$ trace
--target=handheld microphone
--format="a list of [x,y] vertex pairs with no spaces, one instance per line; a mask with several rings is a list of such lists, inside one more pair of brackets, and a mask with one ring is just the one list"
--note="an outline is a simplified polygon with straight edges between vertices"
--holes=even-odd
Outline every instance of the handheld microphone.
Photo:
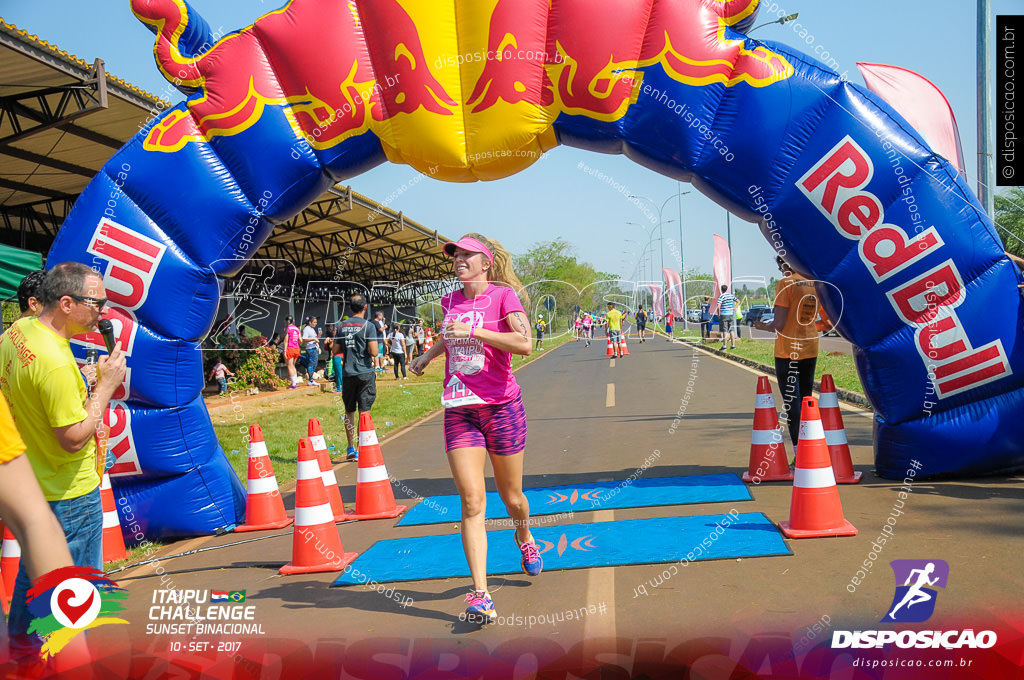
[[111,321],[108,319],[101,319],[98,323],[98,329],[103,337],[108,353],[108,354],[113,351],[115,344],[114,330]]

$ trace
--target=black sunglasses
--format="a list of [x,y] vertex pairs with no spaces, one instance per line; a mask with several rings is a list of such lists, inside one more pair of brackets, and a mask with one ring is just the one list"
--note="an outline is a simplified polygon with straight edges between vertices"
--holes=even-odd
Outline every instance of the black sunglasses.
[[68,297],[80,302],[84,302],[93,303],[98,311],[102,311],[106,306],[108,302],[108,298],[98,298],[73,294],[69,294]]

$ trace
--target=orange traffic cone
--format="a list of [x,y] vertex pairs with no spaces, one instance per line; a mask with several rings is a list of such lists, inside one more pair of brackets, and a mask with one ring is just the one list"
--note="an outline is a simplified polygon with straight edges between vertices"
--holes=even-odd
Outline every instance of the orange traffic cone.
[[801,538],[835,536],[852,536],[857,534],[857,529],[844,516],[823,432],[817,401],[814,397],[805,397],[801,409],[801,420],[794,483],[789,521],[778,523],[782,533],[789,538]]
[[103,473],[100,487],[103,518],[102,529],[102,540],[103,562],[112,562],[127,559],[127,554],[114,497],[108,474]]
[[622,332],[620,343],[620,356],[628,356],[629,353],[626,342],[626,334]]
[[246,494],[246,514],[244,524],[236,527],[233,531],[244,532],[283,528],[291,524],[293,520],[287,516],[285,508],[261,428],[257,423],[249,428],[249,450]]
[[357,557],[358,553],[345,553],[342,543],[324,487],[316,454],[307,438],[299,440],[295,498],[295,510],[292,561],[279,569],[280,574],[291,574],[341,571]]
[[20,545],[7,527],[3,525],[3,538],[0,547],[0,575],[2,575],[3,588],[5,592],[3,598],[3,612],[8,613],[17,575],[19,570],[21,553]]
[[607,342],[606,351],[606,357],[613,357],[615,353],[613,345],[609,335]]
[[767,376],[760,376],[757,383],[753,426],[748,469],[742,476],[743,482],[792,481],[795,475],[788,465],[788,458],[783,433],[781,429],[770,383]]
[[0,611],[5,615],[9,614],[12,595],[9,595],[1,573],[0,576]]
[[308,438],[316,454],[325,490],[336,522],[350,519],[346,515],[343,501],[339,486],[322,431],[321,425],[318,418],[309,418],[308,427]]
[[406,510],[406,506],[396,504],[388,473],[386,469],[370,413],[361,413],[359,424],[359,451],[356,496],[356,510],[354,515],[347,515],[346,519],[363,519],[394,518]]
[[820,411],[825,437],[837,483],[842,484],[856,484],[862,479],[862,472],[853,470],[850,451],[833,378],[830,374],[823,374],[821,381],[820,394]]

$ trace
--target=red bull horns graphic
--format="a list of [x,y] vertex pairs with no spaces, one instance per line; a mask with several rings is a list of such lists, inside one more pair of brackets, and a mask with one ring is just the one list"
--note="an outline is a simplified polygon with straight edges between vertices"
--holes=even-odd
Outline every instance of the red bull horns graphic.
[[[442,128],[459,141],[454,148],[436,148],[430,167],[441,164],[440,177],[460,181],[497,178],[494,169],[482,168],[482,178],[474,174],[476,159],[493,157],[486,150],[527,147],[537,151],[503,173],[513,174],[556,144],[550,128],[560,114],[581,115],[609,122],[621,119],[641,93],[644,70],[657,64],[678,83],[766,86],[792,76],[793,68],[784,57],[759,46],[749,50],[741,39],[726,39],[725,30],[752,16],[758,0],[700,3],[659,2],[605,3],[598,12],[589,0],[564,0],[553,3],[516,0],[459,4],[453,16],[404,0],[321,4],[311,0],[292,0],[282,9],[263,16],[250,28],[225,36],[199,55],[185,57],[179,43],[192,14],[183,0],[133,0],[135,15],[158,32],[155,54],[162,73],[176,86],[200,90],[203,95],[188,102],[187,110],[175,110],[150,129],[144,145],[147,150],[174,152],[188,144],[241,133],[256,125],[269,107],[282,107],[297,135],[314,149],[327,149],[370,130],[383,140],[390,160],[410,163],[422,171],[428,166],[406,156],[396,143],[407,136],[410,120],[430,114],[451,117],[455,125]],[[490,109],[501,109],[505,133],[500,139],[473,120]],[[423,35],[447,21],[454,29],[425,47]],[[303,34],[302,41],[280,40],[284,35]],[[469,91],[464,103],[451,96]],[[373,26],[388,26],[386,31],[365,30]],[[478,35],[480,26],[488,26],[487,36]]]
[[[216,531],[242,521],[246,496],[213,431],[201,394],[204,374],[200,342],[229,315],[220,298],[225,277],[237,275],[276,226],[289,221],[333,184],[391,160],[447,181],[497,179],[520,171],[557,144],[603,153],[618,153],[667,176],[690,183],[759,228],[794,268],[824,284],[818,295],[841,333],[857,346],[857,364],[864,390],[875,409],[875,467],[881,476],[901,479],[911,460],[921,461],[921,475],[968,476],[1024,469],[1024,303],[1016,287],[1024,281],[964,178],[885,104],[808,56],[781,45],[766,46],[743,35],[757,17],[754,0],[459,0],[449,4],[404,0],[292,1],[243,29],[219,38],[183,0],[133,0],[132,9],[157,36],[154,55],[165,76],[191,97],[141,129],[85,188],[55,240],[47,262],[82,261],[103,274],[119,343],[127,355],[129,373],[106,419],[117,464],[111,471],[118,503],[131,506],[139,531],[151,540]],[[79,358],[100,339],[88,335],[72,345]]]

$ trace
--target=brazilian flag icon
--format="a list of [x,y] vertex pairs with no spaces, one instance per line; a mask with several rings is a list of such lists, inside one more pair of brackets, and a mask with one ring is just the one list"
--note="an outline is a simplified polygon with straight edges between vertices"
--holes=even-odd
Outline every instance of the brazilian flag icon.
[[241,603],[245,601],[246,597],[246,590],[240,591],[230,591],[228,595],[228,599],[232,602],[237,603]]

